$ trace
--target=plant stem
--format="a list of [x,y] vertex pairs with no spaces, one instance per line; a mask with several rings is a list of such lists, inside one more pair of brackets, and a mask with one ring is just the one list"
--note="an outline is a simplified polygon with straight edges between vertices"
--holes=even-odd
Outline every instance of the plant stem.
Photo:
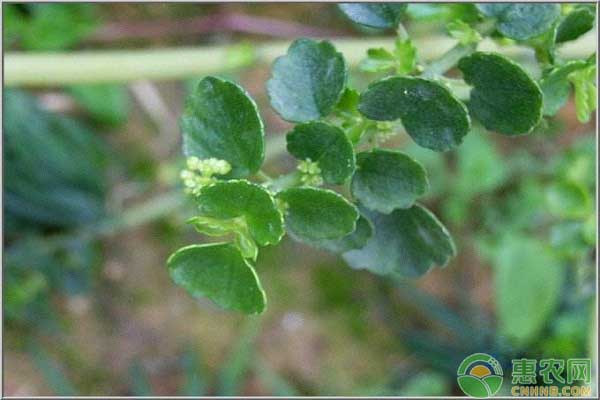
[[274,179],[271,183],[271,188],[276,192],[298,185],[301,181],[301,173],[297,169],[287,174],[282,175]]
[[183,193],[179,190],[176,190],[158,195],[142,203],[131,207],[120,214],[112,216],[91,226],[78,229],[71,232],[47,236],[39,236],[24,240],[22,245],[17,245],[10,247],[6,253],[8,259],[20,260],[22,252],[28,252],[32,245],[37,247],[39,251],[50,253],[62,247],[66,246],[71,242],[75,240],[90,240],[96,238],[108,237],[125,230],[154,221],[176,210],[184,204],[185,200]]
[[465,101],[469,99],[470,97],[471,86],[470,86],[462,80],[450,78],[444,76],[437,78],[441,83],[445,84],[458,99]]
[[458,44],[441,57],[428,65],[424,70],[422,74],[423,77],[431,78],[436,76],[440,76],[455,66],[459,60],[475,51],[476,45],[472,44],[468,45]]
[[400,22],[398,23],[397,32],[397,38],[403,41],[410,39],[410,37],[404,25]]
[[271,177],[267,174],[261,169],[256,174],[256,178],[264,184],[269,185],[273,179],[272,177]]
[[[149,50],[129,50],[85,51],[65,53],[37,53],[7,52],[4,58],[5,86],[32,86],[45,87],[60,86],[81,83],[126,82],[146,79],[156,81],[195,78],[204,75],[248,66],[249,59],[231,57],[231,45],[205,47],[155,49]],[[349,65],[355,65],[362,60],[368,47],[393,47],[393,39],[379,37],[366,39],[335,39],[331,40],[339,52],[343,53]],[[450,47],[456,41],[452,38],[440,35],[413,39],[421,60],[427,61],[439,56],[441,51]],[[254,63],[270,63],[275,58],[285,53],[289,45],[288,41],[262,43],[256,46],[256,59]],[[573,41],[561,47],[562,58],[575,58],[587,56],[595,50],[595,38],[587,36],[582,40]],[[480,44],[488,51],[499,51],[506,55],[516,57],[527,53],[520,47],[500,47],[491,40],[485,40]]]
[[[460,59],[472,53],[477,49],[478,43],[468,44],[463,44],[459,43],[445,53],[439,58],[429,64],[427,68],[426,67],[421,76],[430,78],[443,75],[446,72],[454,67]],[[482,22],[474,28],[479,32],[482,37],[489,35],[495,28],[496,21],[493,19]]]

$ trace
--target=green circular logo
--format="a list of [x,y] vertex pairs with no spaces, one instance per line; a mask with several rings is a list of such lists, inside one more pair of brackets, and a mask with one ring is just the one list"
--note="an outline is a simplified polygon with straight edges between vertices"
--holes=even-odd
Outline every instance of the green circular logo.
[[493,357],[484,353],[475,353],[465,358],[458,367],[457,374],[457,383],[465,394],[472,397],[483,398],[495,395],[499,390],[502,384],[503,378],[503,372],[500,363]]

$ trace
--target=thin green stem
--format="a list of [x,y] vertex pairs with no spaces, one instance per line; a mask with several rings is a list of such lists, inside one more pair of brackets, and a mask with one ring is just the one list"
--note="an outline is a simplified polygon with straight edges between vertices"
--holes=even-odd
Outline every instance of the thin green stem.
[[404,25],[400,22],[398,23],[397,32],[397,38],[403,41],[410,39],[410,37]]
[[472,88],[465,82],[463,80],[450,78],[443,76],[435,78],[447,86],[454,95],[459,99],[465,101],[470,98],[470,92]]
[[301,173],[296,170],[288,174],[282,175],[278,177],[271,181],[271,189],[277,192],[299,185],[301,182]]
[[456,65],[460,59],[470,54],[476,50],[476,45],[472,44],[468,45],[458,44],[452,48],[441,57],[428,65],[424,70],[422,74],[423,77],[431,78],[437,76],[441,76]]
[[[474,52],[477,48],[477,44],[463,44],[459,43],[436,60],[430,63],[423,71],[422,76],[430,78],[443,75],[449,70],[456,66],[460,59]],[[484,37],[490,34],[495,28],[496,20],[490,19],[476,26],[475,29]]]
[[7,252],[7,257],[11,257],[17,261],[21,253],[29,251],[32,245],[36,247],[39,251],[50,253],[58,249],[67,245],[75,240],[90,240],[94,238],[108,237],[125,230],[141,225],[152,222],[178,209],[184,204],[185,200],[183,193],[179,190],[175,190],[154,197],[149,200],[137,205],[131,207],[120,214],[112,216],[94,225],[88,226],[71,232],[44,237],[40,236],[25,240],[23,245],[16,245],[11,247]]

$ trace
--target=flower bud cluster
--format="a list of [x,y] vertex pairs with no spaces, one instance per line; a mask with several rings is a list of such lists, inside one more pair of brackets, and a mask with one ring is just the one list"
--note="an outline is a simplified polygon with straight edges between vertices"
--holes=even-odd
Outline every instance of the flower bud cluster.
[[180,176],[184,183],[186,192],[196,195],[200,192],[201,188],[216,181],[215,175],[225,175],[231,171],[231,166],[227,161],[214,158],[202,159],[193,156],[187,158],[186,162],[187,168],[181,171]]
[[317,162],[313,162],[310,158],[308,158],[300,162],[297,168],[301,173],[301,181],[304,185],[315,186],[319,186],[323,184],[323,180],[321,174],[321,170]]

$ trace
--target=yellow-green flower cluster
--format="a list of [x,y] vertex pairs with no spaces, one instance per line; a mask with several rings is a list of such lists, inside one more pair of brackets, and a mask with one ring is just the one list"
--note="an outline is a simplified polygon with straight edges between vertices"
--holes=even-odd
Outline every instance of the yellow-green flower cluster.
[[319,186],[323,184],[323,180],[321,176],[321,170],[317,162],[313,162],[310,158],[308,158],[300,162],[297,168],[301,173],[301,182],[305,185],[315,186]]
[[375,141],[378,145],[384,143],[392,137],[396,135],[397,133],[392,122],[385,121],[381,121],[376,123],[377,130],[375,134]]
[[214,158],[202,159],[193,156],[187,158],[186,162],[187,168],[181,171],[180,176],[184,183],[186,192],[196,195],[200,192],[201,188],[216,181],[215,175],[225,175],[231,171],[231,166],[227,161]]

